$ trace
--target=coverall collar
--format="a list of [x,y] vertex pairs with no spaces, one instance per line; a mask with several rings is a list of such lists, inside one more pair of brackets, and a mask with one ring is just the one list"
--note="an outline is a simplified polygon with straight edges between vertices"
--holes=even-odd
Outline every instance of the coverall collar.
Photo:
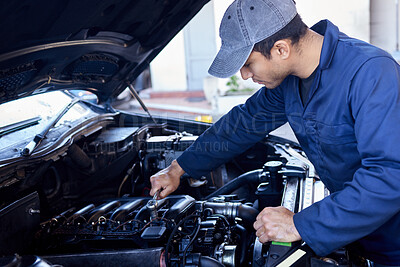
[[312,30],[324,36],[323,46],[321,52],[320,63],[319,65],[322,70],[328,69],[332,60],[338,43],[339,37],[339,31],[338,27],[328,20],[322,20],[310,28],[313,29]]

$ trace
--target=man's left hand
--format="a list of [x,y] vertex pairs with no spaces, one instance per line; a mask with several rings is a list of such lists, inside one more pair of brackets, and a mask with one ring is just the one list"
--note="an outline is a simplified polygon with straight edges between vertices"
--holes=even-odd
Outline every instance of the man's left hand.
[[261,243],[265,243],[270,241],[287,242],[292,242],[297,241],[302,239],[298,232],[294,224],[293,217],[295,214],[284,207],[280,206],[281,207],[267,207],[262,210],[257,217],[256,221],[253,225],[256,231],[256,235]]

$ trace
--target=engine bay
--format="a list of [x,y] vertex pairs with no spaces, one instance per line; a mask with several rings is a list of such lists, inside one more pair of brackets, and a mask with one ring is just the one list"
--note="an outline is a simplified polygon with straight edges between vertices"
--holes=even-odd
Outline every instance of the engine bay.
[[8,177],[16,179],[0,188],[3,198],[0,209],[0,256],[0,266],[207,266],[349,266],[346,251],[340,250],[327,257],[319,257],[303,242],[287,243],[270,242],[265,244],[259,243],[252,226],[258,213],[266,206],[283,206],[294,212],[298,212],[328,195],[328,191],[319,179],[312,165],[298,146],[277,137],[269,136],[241,155],[231,160],[198,180],[186,175],[181,176],[181,185],[172,195],[157,201],[150,196],[150,176],[166,167],[197,139],[197,135],[175,129],[165,124],[128,125],[123,127],[109,126],[87,135],[79,135],[64,153],[8,173]]

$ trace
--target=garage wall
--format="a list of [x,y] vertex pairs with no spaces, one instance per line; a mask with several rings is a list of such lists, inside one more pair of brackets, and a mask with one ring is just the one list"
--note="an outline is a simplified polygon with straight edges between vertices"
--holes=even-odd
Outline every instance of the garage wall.
[[396,50],[396,45],[397,41],[396,30],[398,30],[398,27],[396,27],[396,2],[399,0],[371,0],[371,43],[376,45],[382,48],[391,53]]
[[186,73],[185,62],[184,43],[184,39],[183,32],[180,32],[162,51],[152,62],[150,66],[150,70],[152,83],[152,86],[155,91],[187,91]]
[[[350,36],[369,42],[370,38],[370,0],[296,0],[298,12],[302,17],[305,23],[310,27],[314,24],[323,19],[328,19],[338,26],[340,30]],[[376,0],[381,1],[383,0]]]

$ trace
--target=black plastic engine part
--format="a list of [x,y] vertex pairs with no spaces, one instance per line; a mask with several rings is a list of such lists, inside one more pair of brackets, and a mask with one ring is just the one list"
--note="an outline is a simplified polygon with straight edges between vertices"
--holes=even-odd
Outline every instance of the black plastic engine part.
[[283,165],[282,161],[270,161],[265,163],[263,167],[264,172],[263,173],[261,179],[265,181],[259,185],[256,192],[257,198],[259,202],[259,208],[260,210],[265,207],[270,206],[278,206],[281,204],[283,191],[283,182],[282,175],[280,171]]
[[205,202],[204,207],[205,209],[209,208],[213,210],[214,213],[226,216],[229,219],[233,220],[237,217],[241,218],[246,228],[251,228],[253,223],[254,223],[259,212],[258,210],[252,207],[238,203],[224,202],[226,203],[210,202]]
[[136,131],[140,128],[136,127],[120,127],[116,128],[110,128],[102,132],[97,138],[87,146],[83,149],[89,154],[113,153],[124,152],[130,149],[135,148],[134,143],[133,136]]
[[39,196],[37,192],[34,192],[21,199],[20,199],[0,210],[0,255],[8,255],[16,252],[20,253],[30,246],[29,240],[31,240],[34,230],[39,227],[40,219],[40,207]]
[[90,212],[89,217],[90,218],[86,221],[89,222],[95,222],[100,218],[98,217],[102,216],[108,212],[120,206],[122,204],[118,201],[116,200],[102,205],[101,206],[96,208]]
[[116,221],[120,221],[124,222],[126,219],[127,215],[138,207],[144,204],[146,200],[144,199],[138,199],[126,203],[114,211],[110,218],[110,220]]
[[95,253],[72,254],[62,255],[43,256],[44,259],[48,261],[54,265],[55,264],[72,267],[91,266],[104,266],[111,267],[128,266],[155,267],[160,266],[162,250],[162,248],[150,248],[148,249],[122,250],[116,251],[107,251]]

